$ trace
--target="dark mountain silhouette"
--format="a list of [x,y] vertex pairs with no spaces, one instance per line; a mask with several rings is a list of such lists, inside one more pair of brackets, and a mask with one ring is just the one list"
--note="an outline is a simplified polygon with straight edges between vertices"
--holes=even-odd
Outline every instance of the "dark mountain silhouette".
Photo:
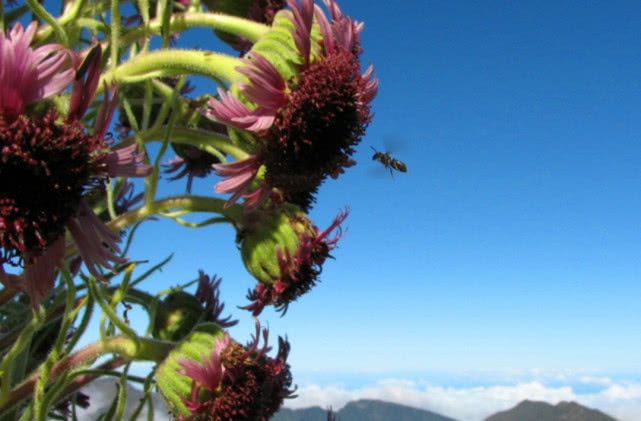
[[[350,402],[335,414],[338,421],[457,421],[452,418],[448,417],[429,411],[414,408],[407,406],[375,400],[359,400],[354,402]],[[281,409],[270,421],[327,421],[327,409],[323,409],[319,407],[312,407],[303,409],[293,410],[285,408]]]
[[[499,412],[485,419],[485,421],[617,421],[616,419],[599,411],[585,407],[574,402],[561,402],[554,406],[547,403],[525,400],[510,410]],[[337,421],[457,421],[451,418],[430,411],[418,409],[407,406],[375,400],[359,400],[348,404],[335,414]],[[283,407],[270,421],[328,421],[328,410],[318,407],[312,407],[294,410]]]
[[590,409],[573,402],[561,402],[555,406],[542,402],[525,400],[510,410],[499,412],[489,417],[484,421],[617,421],[617,420],[597,410]]

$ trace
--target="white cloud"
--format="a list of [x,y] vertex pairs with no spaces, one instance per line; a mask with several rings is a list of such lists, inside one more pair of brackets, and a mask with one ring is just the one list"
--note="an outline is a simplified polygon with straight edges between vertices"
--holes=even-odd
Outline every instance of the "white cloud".
[[[433,411],[463,421],[481,421],[493,413],[511,408],[524,399],[544,401],[554,405],[561,401],[575,401],[588,407],[598,409],[622,421],[641,421],[641,383],[619,380],[610,377],[581,375],[576,373],[567,375],[566,381],[559,386],[557,375],[550,375],[530,381],[518,380],[497,385],[466,387],[447,387],[431,384],[423,380],[395,378],[382,379],[374,383],[353,389],[334,385],[322,386],[311,384],[299,387],[296,399],[285,401],[285,407],[296,408],[315,406],[340,409],[348,402],[360,399],[377,399]],[[99,379],[86,386],[83,391],[90,396],[90,408],[79,411],[79,420],[84,421],[93,421],[108,408],[116,392],[115,379]],[[159,395],[154,394],[154,420],[167,420],[167,409]],[[128,391],[127,419],[137,404],[142,394],[137,388]],[[581,385],[596,385],[595,391],[588,393],[580,393]],[[138,419],[146,420],[146,409]]]
[[612,379],[608,377],[592,376],[583,376],[579,378],[579,382],[586,384],[592,384],[596,385],[609,386],[613,384],[613,380]]
[[[90,396],[90,406],[86,409],[78,408],[77,411],[79,421],[95,421],[99,416],[107,411],[117,391],[116,385],[118,380],[102,378],[104,379],[98,379],[90,383],[82,389],[82,392]],[[127,401],[124,419],[129,419],[134,411],[143,395],[141,391],[129,386],[127,393]],[[154,392],[152,399],[154,410],[154,420],[164,420],[169,419],[167,407],[165,405],[161,396]],[[136,420],[147,420],[147,404]]]
[[641,421],[641,384],[620,383],[615,385],[610,378],[582,378],[583,382],[608,386],[596,393],[582,394],[575,392],[571,386],[547,386],[541,381],[522,382],[508,385],[477,387],[444,387],[419,384],[415,381],[400,379],[389,379],[378,382],[372,385],[350,390],[335,386],[322,387],[315,385],[303,386],[297,390],[298,398],[286,402],[285,406],[292,408],[315,406],[341,408],[348,402],[359,399],[378,399],[433,411],[463,421],[481,421],[493,413],[511,408],[524,399],[544,401],[554,405],[561,401],[575,401],[588,407],[598,409],[623,421]]

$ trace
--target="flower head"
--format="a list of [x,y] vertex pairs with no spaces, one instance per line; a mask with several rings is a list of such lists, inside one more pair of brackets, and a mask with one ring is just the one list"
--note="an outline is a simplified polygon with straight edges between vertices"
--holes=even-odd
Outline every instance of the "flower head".
[[49,44],[33,49],[30,45],[37,28],[37,22],[32,22],[25,30],[20,23],[16,23],[8,33],[0,32],[0,114],[4,120],[10,121],[22,114],[27,105],[61,91],[70,84],[74,76],[74,70],[71,65],[72,52],[57,44]]
[[179,341],[185,338],[199,322],[204,322],[214,323],[221,328],[227,328],[235,325],[239,322],[228,316],[224,318],[221,316],[225,306],[220,300],[219,286],[223,278],[209,277],[200,269],[198,281],[198,287],[195,295],[182,291],[171,292],[162,302],[157,311],[154,322],[153,336],[159,339],[173,341]]
[[[219,98],[212,98],[205,115],[232,127],[252,133],[256,139],[256,151],[254,157],[256,164],[266,168],[265,175],[260,181],[264,189],[279,189],[285,200],[296,204],[306,210],[312,205],[316,190],[328,176],[335,178],[355,162],[350,158],[371,120],[370,103],[376,94],[378,85],[371,66],[361,74],[358,58],[361,49],[357,38],[362,26],[343,14],[334,1],[327,2],[331,15],[331,20],[310,0],[302,0],[300,7],[294,0],[287,0],[291,10],[280,12],[274,21],[274,27],[290,30],[291,44],[298,59],[292,62],[292,50],[280,52],[263,48],[260,40],[243,60],[244,65],[236,69],[246,77],[246,81],[237,83],[238,96],[219,90]],[[244,184],[238,184],[230,202],[239,198],[246,190]],[[216,167],[218,174],[226,178],[223,165]],[[320,26],[320,35],[313,25],[314,21]],[[264,42],[272,41],[267,34]]]
[[216,323],[219,326],[225,328],[231,327],[237,324],[238,320],[231,319],[231,315],[223,318],[221,316],[225,306],[220,299],[220,291],[219,289],[222,278],[217,278],[215,275],[210,278],[200,269],[198,287],[195,296],[205,308],[205,312],[204,321]]
[[[52,289],[55,276],[55,268],[61,264],[65,251],[64,232],[68,230],[89,272],[100,279],[96,265],[112,269],[111,263],[125,263],[125,259],[117,255],[119,237],[110,231],[87,204],[84,199],[87,192],[100,187],[105,178],[116,176],[144,176],[150,173],[152,167],[139,165],[141,156],[131,147],[111,152],[105,134],[114,110],[116,98],[115,90],[106,89],[105,98],[96,118],[93,133],[88,133],[80,120],[86,111],[96,86],[98,67],[91,62],[88,66],[87,80],[83,81],[81,73],[76,77],[72,94],[69,115],[65,118],[60,117],[55,107],[51,107],[41,115],[21,114],[12,119],[5,118],[5,114],[0,115],[0,189],[4,193],[0,199],[0,266],[6,264],[25,269],[18,286],[30,294],[34,307],[48,290]],[[3,274],[0,281],[7,284],[15,283],[16,279]],[[99,50],[90,60],[100,61]],[[77,90],[90,90],[89,94],[79,94]]]
[[[254,290],[249,292],[248,298],[253,302],[244,308],[253,312],[256,317],[266,305],[274,305],[277,310],[285,312],[291,302],[311,289],[316,283],[325,261],[342,235],[340,225],[347,216],[347,211],[340,212],[327,230],[321,231],[309,221],[306,215],[293,206],[285,205],[274,210],[257,212],[260,215],[252,215],[256,220],[245,228],[241,240],[241,254],[246,268],[259,281]],[[331,233],[338,229],[338,234],[330,238]]]
[[175,180],[187,176],[187,192],[191,192],[192,181],[194,177],[198,177],[203,178],[210,174],[213,170],[212,165],[217,164],[221,161],[215,156],[194,146],[188,144],[170,143],[177,156],[164,165],[166,169],[164,173],[178,173],[168,179]]
[[[256,332],[251,342],[246,347],[230,338],[228,333],[207,336],[201,326],[174,351],[169,356],[159,367],[157,376],[160,389],[169,406],[181,420],[260,421],[267,421],[280,407],[285,398],[292,397],[293,391],[291,387],[292,380],[287,359],[290,347],[285,339],[279,338],[279,348],[276,357],[269,357],[268,334],[267,329],[262,329],[256,319]],[[183,392],[185,383],[190,384],[189,393]],[[263,346],[259,349],[261,332],[264,342]],[[207,353],[200,352],[207,346]]]

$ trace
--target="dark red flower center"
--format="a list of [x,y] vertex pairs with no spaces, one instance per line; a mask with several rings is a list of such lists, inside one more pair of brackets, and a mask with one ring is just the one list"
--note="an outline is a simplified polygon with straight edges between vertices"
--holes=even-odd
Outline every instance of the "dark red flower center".
[[256,288],[248,293],[247,298],[253,302],[249,305],[242,308],[252,311],[254,316],[260,314],[265,306],[272,304],[276,310],[285,314],[290,304],[310,290],[316,285],[324,262],[330,255],[331,248],[325,241],[310,237],[306,232],[300,235],[300,245],[294,256],[281,256],[279,263],[281,270],[281,278],[277,280],[271,285],[267,286],[260,282]]
[[322,265],[327,257],[331,257],[329,253],[330,249],[325,243],[316,241],[312,238],[303,237],[293,263],[291,271],[283,276],[283,279],[279,280],[275,286],[275,293],[272,299],[276,310],[286,312],[289,304],[313,288],[318,280],[322,269]]
[[0,244],[2,248],[0,263],[7,263],[17,266],[23,264],[22,255],[25,251],[36,257],[63,233],[68,219],[75,215],[84,190],[91,180],[91,175],[95,170],[93,153],[104,146],[101,138],[87,135],[79,121],[67,121],[62,124],[57,123],[57,112],[51,108],[42,118],[33,119],[24,115],[9,123],[0,117]]
[[369,106],[361,100],[365,87],[358,61],[354,55],[348,52],[341,52],[327,56],[312,64],[301,73],[298,83],[290,94],[290,100],[287,106],[279,113],[267,138],[263,158],[267,168],[266,180],[270,185],[282,189],[287,199],[307,210],[313,199],[303,193],[308,192],[312,194],[327,176],[337,175],[352,161],[348,158],[354,153],[354,146],[359,143],[371,118]]
[[[290,388],[292,381],[289,365],[286,364],[287,352],[280,352],[276,360],[264,356],[256,361],[246,356],[246,351],[239,343],[231,342],[222,353],[221,357],[227,371],[221,383],[221,392],[208,407],[206,414],[202,414],[200,419],[205,419],[209,421],[267,421],[281,406],[284,398],[292,394]],[[290,345],[286,344],[288,351]]]
[[195,177],[204,177],[213,172],[212,164],[217,164],[221,161],[215,156],[194,146],[187,144],[171,143],[171,147],[176,153],[179,156],[184,160],[185,171]]

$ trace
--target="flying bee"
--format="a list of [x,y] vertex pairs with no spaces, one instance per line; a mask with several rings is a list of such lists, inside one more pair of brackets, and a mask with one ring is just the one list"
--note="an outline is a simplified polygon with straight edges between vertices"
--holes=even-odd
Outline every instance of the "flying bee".
[[381,163],[385,168],[389,169],[391,175],[393,176],[393,170],[405,173],[408,171],[406,164],[399,160],[393,158],[390,152],[378,152],[375,148],[371,147],[374,151],[374,155],[372,157],[373,160]]

